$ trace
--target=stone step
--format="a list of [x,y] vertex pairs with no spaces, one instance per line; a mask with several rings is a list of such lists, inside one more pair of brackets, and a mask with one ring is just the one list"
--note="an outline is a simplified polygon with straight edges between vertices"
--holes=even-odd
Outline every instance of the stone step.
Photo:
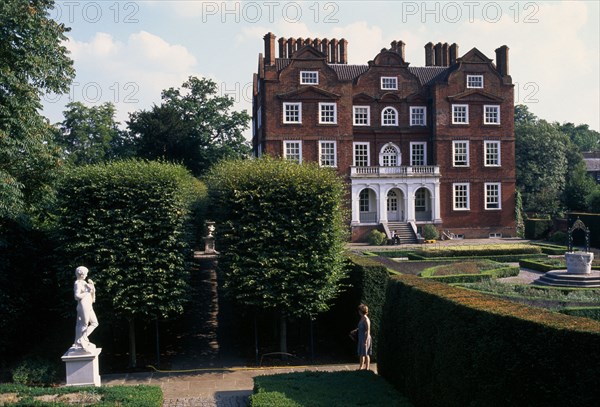
[[593,272],[590,274],[571,274],[564,271],[558,270],[548,272],[533,282],[534,284],[551,286],[574,287],[600,287],[600,272]]

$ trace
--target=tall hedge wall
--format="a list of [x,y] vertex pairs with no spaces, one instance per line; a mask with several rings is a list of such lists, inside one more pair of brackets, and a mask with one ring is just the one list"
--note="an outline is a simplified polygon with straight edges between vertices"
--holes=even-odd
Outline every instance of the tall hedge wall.
[[379,339],[378,372],[410,398],[413,403],[420,406],[573,406],[595,405],[600,399],[600,387],[596,384],[600,373],[600,323],[584,318],[570,317],[520,305],[442,284],[404,275],[390,279],[383,311]]

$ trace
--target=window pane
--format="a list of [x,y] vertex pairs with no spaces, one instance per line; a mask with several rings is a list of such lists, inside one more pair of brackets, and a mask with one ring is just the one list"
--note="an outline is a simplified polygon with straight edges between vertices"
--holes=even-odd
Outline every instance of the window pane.
[[464,141],[464,142],[453,142],[454,150],[453,148],[454,162],[454,166],[469,166],[468,153],[468,142]]
[[397,113],[394,108],[390,108],[388,107],[383,110],[382,115],[382,125],[386,126],[387,125],[397,125]]
[[499,106],[485,106],[484,109],[485,115],[484,120],[485,124],[499,124],[500,122],[500,117]]
[[368,166],[368,145],[366,144],[355,144],[354,147],[354,165],[357,166]]
[[411,126],[425,126],[426,124],[426,113],[425,115],[426,110],[425,107],[411,107],[410,110],[411,114],[410,123]]
[[483,75],[467,75],[467,88],[483,88]]
[[319,109],[320,113],[319,120],[320,123],[337,123],[336,116],[336,103],[319,103]]
[[301,71],[300,76],[301,84],[318,84],[318,71]]
[[500,143],[495,141],[491,142],[485,142],[485,166],[500,166]]
[[284,154],[284,155],[287,160],[293,161],[299,163],[301,162],[301,147],[300,142],[293,141],[295,142],[285,142],[284,149],[285,147]]
[[419,166],[426,165],[425,162],[425,145],[424,143],[422,143],[417,144],[412,144],[411,147],[411,165],[414,166]]
[[467,124],[468,122],[468,105],[453,105],[452,108],[452,122],[456,124]]
[[367,106],[355,106],[353,109],[354,113],[354,117],[353,122],[354,125],[369,125],[369,107]]
[[500,184],[494,183],[485,183],[486,204],[485,202],[486,209],[500,209]]
[[468,185],[469,184],[454,184],[454,209],[457,210],[465,209],[469,209]]
[[284,123],[301,123],[301,103],[284,103]]
[[320,142],[320,166],[336,166],[335,153],[335,142]]

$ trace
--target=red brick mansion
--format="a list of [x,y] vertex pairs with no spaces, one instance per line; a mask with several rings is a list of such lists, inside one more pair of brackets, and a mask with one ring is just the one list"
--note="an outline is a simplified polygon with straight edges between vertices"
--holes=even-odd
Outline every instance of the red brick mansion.
[[394,41],[389,49],[383,49],[365,65],[348,65],[348,42],[343,39],[278,39],[270,33],[264,36],[265,52],[259,56],[258,72],[254,76],[253,111],[253,149],[255,157],[267,154],[299,162],[317,162],[322,166],[335,168],[348,184],[348,205],[351,209],[352,241],[361,241],[374,227],[389,234],[391,230],[421,231],[423,224],[434,224],[440,232],[468,238],[515,236],[515,156],[513,83],[508,71],[508,47],[497,48],[495,64],[475,47],[459,58],[457,45],[427,43],[425,47],[425,67],[411,67],[405,60],[404,42]]

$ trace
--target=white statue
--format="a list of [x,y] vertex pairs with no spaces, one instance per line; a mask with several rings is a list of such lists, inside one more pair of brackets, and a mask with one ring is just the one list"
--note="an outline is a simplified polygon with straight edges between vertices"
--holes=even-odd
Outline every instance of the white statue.
[[90,352],[95,349],[95,345],[89,341],[88,337],[95,329],[99,324],[92,305],[95,301],[95,286],[91,279],[86,280],[88,269],[80,265],[75,271],[77,279],[74,284],[74,296],[76,301],[78,301],[77,308],[77,320],[75,334],[75,341],[71,349],[76,350],[82,350],[86,352]]

